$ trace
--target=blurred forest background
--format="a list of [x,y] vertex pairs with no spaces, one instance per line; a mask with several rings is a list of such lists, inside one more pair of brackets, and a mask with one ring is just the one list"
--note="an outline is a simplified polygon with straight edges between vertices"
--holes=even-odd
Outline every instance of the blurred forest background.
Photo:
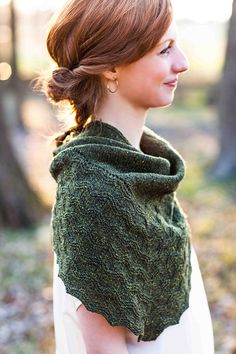
[[[31,80],[52,67],[47,53],[45,43],[49,20],[62,1],[0,0],[0,267],[1,271],[0,306],[0,354],[51,354],[55,352],[53,333],[52,304],[52,257],[50,223],[50,212],[55,194],[55,184],[48,172],[53,150],[52,135],[64,126],[57,122],[62,113],[48,103],[44,96],[31,90]],[[178,22],[179,40],[189,59],[191,70],[181,78],[174,103],[171,107],[159,110],[150,110],[147,125],[169,140],[185,158],[187,166],[186,177],[179,190],[178,195],[191,223],[193,243],[197,252],[212,315],[217,354],[236,354],[236,164],[236,0],[212,1],[173,0]]]

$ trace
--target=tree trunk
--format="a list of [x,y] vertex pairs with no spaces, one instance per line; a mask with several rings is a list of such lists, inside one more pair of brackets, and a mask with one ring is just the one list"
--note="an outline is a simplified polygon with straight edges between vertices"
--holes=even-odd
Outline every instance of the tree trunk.
[[36,194],[31,190],[15,156],[9,138],[4,118],[3,97],[3,93],[0,88],[0,227],[17,228],[24,228],[32,226],[40,220],[44,214],[44,209]]
[[10,17],[11,39],[11,52],[10,65],[12,69],[12,74],[8,82],[9,89],[13,94],[14,98],[15,112],[15,127],[19,129],[24,132],[25,130],[22,119],[21,110],[21,106],[24,98],[25,88],[20,78],[18,69],[17,56],[17,16],[15,6],[15,1],[11,0],[9,5],[10,9]]
[[219,178],[236,178],[236,0],[233,0],[233,9],[231,18],[229,23],[228,40],[225,62],[219,96],[219,123],[220,145],[220,153],[213,169],[214,175]]
[[11,0],[10,3],[10,18],[11,36],[11,42],[12,46],[11,57],[12,77],[12,79],[17,81],[19,77],[18,75],[17,58],[17,45],[16,26],[16,16],[14,2],[15,1]]

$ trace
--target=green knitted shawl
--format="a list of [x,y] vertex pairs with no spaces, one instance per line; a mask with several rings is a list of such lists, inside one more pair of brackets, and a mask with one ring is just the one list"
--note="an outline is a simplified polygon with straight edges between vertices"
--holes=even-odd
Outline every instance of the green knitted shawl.
[[124,326],[138,336],[138,340],[148,341],[155,340],[167,326],[178,324],[182,314],[189,306],[189,299],[191,271],[190,257],[191,247],[191,238],[189,225],[176,197],[175,192],[185,173],[185,166],[182,158],[169,143],[145,126],[140,143],[141,151],[132,146],[119,130],[107,123],[96,121],[88,124],[80,134],[54,151],[54,158],[50,167],[50,172],[57,182],[57,192],[52,214],[53,244],[59,266],[59,276],[62,280],[68,293],[80,299],[88,310],[103,315],[111,325]]

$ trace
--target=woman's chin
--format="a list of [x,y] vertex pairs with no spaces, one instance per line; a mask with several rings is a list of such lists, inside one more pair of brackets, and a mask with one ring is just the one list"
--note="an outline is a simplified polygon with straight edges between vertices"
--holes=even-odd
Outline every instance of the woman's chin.
[[174,95],[171,95],[173,96],[169,98],[164,100],[154,107],[160,108],[163,107],[167,107],[171,105],[172,104],[174,99]]

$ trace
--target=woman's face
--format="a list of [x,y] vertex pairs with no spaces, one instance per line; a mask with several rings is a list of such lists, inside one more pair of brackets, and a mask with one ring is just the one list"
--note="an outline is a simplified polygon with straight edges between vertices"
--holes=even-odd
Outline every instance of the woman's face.
[[185,56],[178,46],[176,40],[176,28],[173,21],[169,28],[157,46],[143,57],[137,61],[128,65],[120,66],[117,67],[117,76],[119,84],[119,88],[117,94],[135,108],[147,109],[153,107],[161,107],[166,106],[172,103],[174,96],[174,92],[177,86],[178,77],[180,73],[185,72],[188,68],[188,62]]

